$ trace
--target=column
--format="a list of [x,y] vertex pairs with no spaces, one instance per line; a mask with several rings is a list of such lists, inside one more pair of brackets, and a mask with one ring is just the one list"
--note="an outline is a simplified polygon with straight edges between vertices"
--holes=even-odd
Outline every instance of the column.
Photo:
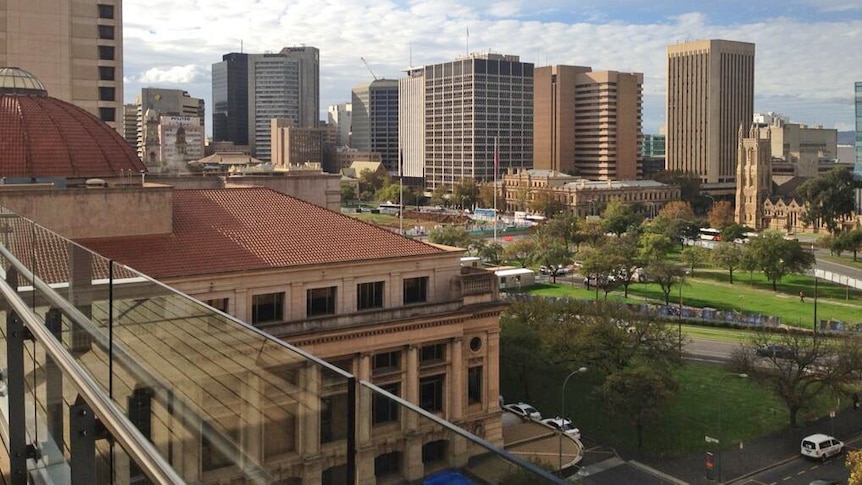
[[[374,461],[376,449],[371,441],[372,435],[372,407],[373,393],[369,388],[359,385],[357,412],[357,442],[356,473],[357,483],[375,483]],[[371,354],[366,352],[359,355],[356,376],[359,381],[371,381]]]
[[448,393],[450,397],[448,413],[448,420],[456,423],[460,421],[463,416],[463,407],[466,400],[465,392],[464,377],[466,366],[464,365],[462,352],[463,348],[463,339],[457,338],[450,343],[451,355],[450,369],[449,373],[451,385]]

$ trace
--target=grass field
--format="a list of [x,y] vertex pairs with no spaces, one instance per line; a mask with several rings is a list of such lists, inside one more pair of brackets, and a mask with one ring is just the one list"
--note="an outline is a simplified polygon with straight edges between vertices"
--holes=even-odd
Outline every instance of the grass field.
[[[814,281],[812,277],[801,275],[791,275],[782,279],[777,292],[773,291],[769,282],[761,275],[737,274],[733,285],[728,284],[726,272],[700,269],[684,283],[681,289],[683,305],[695,307],[705,307],[781,317],[782,323],[792,326],[810,328],[814,321]],[[855,289],[848,292],[844,287],[820,281],[818,285],[817,316],[819,320],[835,319],[847,322],[862,322],[862,296]],[[629,299],[624,299],[621,287],[608,295],[608,300],[634,302],[664,302],[664,296],[659,286],[653,283],[633,283],[629,288]],[[586,289],[581,284],[555,283],[536,284],[529,292],[541,296],[566,296],[579,299],[595,299],[595,291]],[[673,288],[670,300],[672,304],[679,304],[680,288]],[[805,302],[801,302],[798,295],[801,290],[806,294]],[[604,299],[604,293],[599,290],[599,298]]]
[[[733,447],[748,440],[781,430],[789,424],[788,412],[772,391],[769,382],[759,381],[753,378],[721,377],[729,373],[722,368],[705,364],[687,363],[678,371],[679,395],[662,418],[644,428],[644,450],[654,455],[676,455],[693,452],[714,450],[705,443],[705,436],[718,437],[718,412],[721,405],[722,419],[722,439],[725,447]],[[636,431],[632,424],[623,419],[613,418],[605,414],[600,401],[594,396],[595,378],[588,373],[570,379],[566,392],[566,413],[581,430],[584,435],[624,449],[635,449],[637,444]],[[568,372],[558,368],[538,368],[530,380],[529,397],[517,383],[518,379],[505,375],[505,366],[502,366],[501,387],[506,402],[525,400],[534,405],[543,415],[552,417],[559,414],[562,383]],[[799,414],[801,423],[806,417],[825,416],[836,401],[835,397],[826,395],[811,409]]]

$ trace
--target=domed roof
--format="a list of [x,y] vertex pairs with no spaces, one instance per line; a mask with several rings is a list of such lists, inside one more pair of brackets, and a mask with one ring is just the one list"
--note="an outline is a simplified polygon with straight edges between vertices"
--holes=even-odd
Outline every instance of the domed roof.
[[130,171],[137,173],[147,170],[134,150],[114,129],[90,113],[70,103],[47,96],[44,86],[39,80],[25,71],[13,68],[0,68],[0,177],[15,178],[74,177],[78,178],[115,177]]

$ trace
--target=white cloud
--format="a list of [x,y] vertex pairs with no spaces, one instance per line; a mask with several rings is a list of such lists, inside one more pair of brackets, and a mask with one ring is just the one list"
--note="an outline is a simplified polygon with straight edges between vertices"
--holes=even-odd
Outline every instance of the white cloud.
[[[349,100],[352,86],[372,79],[359,57],[365,57],[378,77],[397,78],[410,61],[417,65],[446,61],[470,51],[492,51],[520,55],[522,60],[539,64],[574,64],[591,66],[595,69],[644,72],[645,111],[654,114],[644,121],[646,131],[655,131],[663,120],[666,45],[687,40],[721,38],[756,43],[756,108],[784,112],[801,122],[846,125],[852,119],[852,103],[844,103],[852,94],[853,82],[862,80],[862,28],[860,15],[841,15],[839,20],[816,20],[759,16],[757,21],[729,23],[698,12],[683,13],[647,23],[629,23],[598,14],[579,15],[577,22],[566,21],[564,15],[574,18],[580,5],[594,11],[599,3],[544,0],[502,2],[454,0],[423,1],[361,0],[259,0],[253,4],[232,0],[199,0],[188,2],[132,0],[124,2],[126,76],[133,81],[126,86],[126,98],[132,100],[143,84],[172,83],[209,102],[211,64],[220,61],[223,54],[240,50],[241,42],[245,52],[279,51],[283,46],[305,44],[321,49],[321,107]],[[536,11],[558,12],[553,21],[536,20]],[[835,9],[852,4],[849,0],[828,0],[825,7]],[[778,9],[779,2],[767,2],[758,9]],[[815,4],[822,0],[800,0]]]

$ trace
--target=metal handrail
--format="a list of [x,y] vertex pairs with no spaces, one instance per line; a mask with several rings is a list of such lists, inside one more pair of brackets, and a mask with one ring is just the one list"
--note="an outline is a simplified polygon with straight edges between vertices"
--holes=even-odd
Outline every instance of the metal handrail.
[[160,484],[184,484],[183,480],[136,427],[128,420],[121,409],[110,399],[89,374],[74,359],[41,321],[33,314],[28,306],[5,280],[0,279],[0,291],[13,311],[17,314],[36,340],[44,347],[46,353],[77,389],[81,396],[93,410],[106,428],[152,482]]

